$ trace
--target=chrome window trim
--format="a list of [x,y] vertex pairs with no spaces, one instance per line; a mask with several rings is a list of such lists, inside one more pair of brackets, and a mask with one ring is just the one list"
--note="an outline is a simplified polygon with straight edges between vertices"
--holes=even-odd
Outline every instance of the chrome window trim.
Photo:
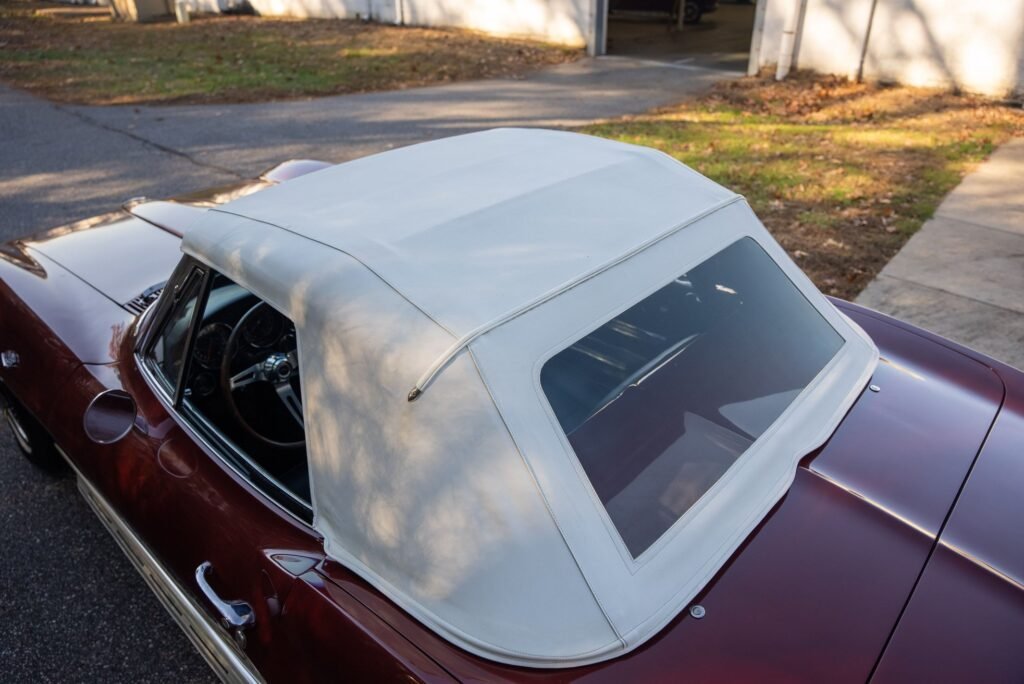
[[[195,418],[202,423],[203,428],[210,431],[231,448],[232,452],[245,461],[247,465],[257,472],[269,482],[278,488],[294,502],[312,515],[312,508],[310,504],[297,496],[289,490],[273,476],[252,460],[238,448],[234,447],[233,443],[210,423],[199,411],[193,411]],[[181,415],[182,419],[187,421],[191,416]],[[292,512],[288,511],[290,515],[298,519]],[[259,487],[253,483],[254,488],[259,489]],[[208,445],[208,441],[202,440]],[[302,523],[308,527],[308,523]],[[211,446],[214,450],[216,447]]]
[[[137,339],[134,348],[133,359],[145,382],[177,424],[211,457],[222,463],[277,509],[282,511],[308,531],[313,531],[311,523],[314,514],[311,504],[298,497],[236,446],[225,436],[196,411],[191,411],[202,424],[202,428],[213,434],[223,447],[214,444],[192,424],[192,415],[185,416],[178,408],[178,402],[183,400],[181,382],[175,389],[176,396],[172,397],[156,374],[147,359],[147,354],[174,304],[173,293],[178,285],[184,284],[195,268],[201,268],[204,272],[196,313],[205,306],[208,287],[214,271],[186,254],[176,268],[157,301],[137,321]],[[282,493],[308,515],[308,521],[275,499],[274,495],[267,492],[229,456],[223,453],[224,448],[229,449],[234,456],[268,483]],[[197,329],[198,314],[194,314],[193,319],[190,323],[186,351],[190,352]],[[186,371],[187,362],[182,364],[182,374]],[[145,329],[141,328],[145,316]]]
[[78,469],[61,447],[55,447],[75,473],[79,490],[82,496],[166,610],[221,681],[251,684],[260,684],[265,681],[253,664],[234,644],[230,636],[213,621],[148,548],[143,541]]
[[181,282],[183,273],[187,274],[198,262],[190,256],[185,255],[178,264],[166,282],[159,297],[136,321],[136,342],[133,351],[138,354],[151,345],[168,308],[173,306],[173,293],[177,284]]
[[[199,331],[201,319],[201,312],[205,311],[210,284],[212,280],[212,271],[204,265],[194,264],[181,282],[183,294],[194,274],[198,273],[199,282],[195,305],[186,332],[185,349],[185,356],[183,360],[173,387],[175,404],[183,400],[185,390],[184,383],[192,364],[192,353]],[[174,305],[178,303],[172,297],[170,306],[173,310]]]
[[[311,524],[275,500],[273,496],[263,491],[252,478],[222,453],[220,448],[212,443],[191,424],[190,417],[184,416],[173,404],[166,391],[164,391],[141,355],[137,351],[134,356],[136,364],[148,386],[154,393],[167,412],[175,421],[208,455],[222,463],[263,497],[308,531],[314,531]],[[233,445],[230,440],[222,435],[197,413],[195,414],[202,422],[204,428],[217,435],[224,444],[230,446],[232,452],[250,468],[294,501],[312,516],[313,510],[310,504],[297,497],[266,471]]]
[[[152,350],[167,321],[167,317],[177,303],[175,296],[182,288],[189,284],[195,273],[199,273],[199,280],[197,302],[186,330],[184,348],[186,352],[190,351],[198,331],[197,326],[198,313],[205,305],[206,292],[211,273],[208,267],[187,256],[179,262],[171,276],[166,282],[158,300],[149,307],[146,312],[160,308],[158,313],[153,316],[154,320],[149,322],[142,338],[136,341],[134,352],[145,358]],[[182,381],[188,370],[190,356],[186,353],[186,357],[173,382],[161,372],[153,375],[156,385],[173,384],[174,398],[175,403],[180,400],[184,388]]]

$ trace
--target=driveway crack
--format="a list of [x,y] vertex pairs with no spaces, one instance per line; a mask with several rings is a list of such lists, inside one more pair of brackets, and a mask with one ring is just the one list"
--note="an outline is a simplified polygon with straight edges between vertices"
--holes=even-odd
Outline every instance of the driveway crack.
[[101,122],[91,117],[79,110],[53,103],[53,105],[57,110],[69,114],[86,123],[104,130],[124,136],[161,152],[179,157],[196,166],[216,171],[230,175],[242,180],[249,180],[248,176],[243,175],[232,169],[214,164],[207,163],[199,160],[185,152],[153,141],[143,136]]

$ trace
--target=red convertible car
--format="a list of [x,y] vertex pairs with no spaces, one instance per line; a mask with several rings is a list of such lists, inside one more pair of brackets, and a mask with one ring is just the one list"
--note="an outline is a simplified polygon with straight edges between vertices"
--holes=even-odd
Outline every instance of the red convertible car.
[[69,463],[88,502],[219,677],[233,681],[788,681],[1022,681],[1024,665],[1024,373],[921,330],[818,292],[764,229],[742,198],[653,150],[562,132],[498,130],[407,147],[343,164],[288,162],[249,184],[167,202],[133,201],[122,210],[0,246],[0,382],[15,440],[32,463],[50,469]]

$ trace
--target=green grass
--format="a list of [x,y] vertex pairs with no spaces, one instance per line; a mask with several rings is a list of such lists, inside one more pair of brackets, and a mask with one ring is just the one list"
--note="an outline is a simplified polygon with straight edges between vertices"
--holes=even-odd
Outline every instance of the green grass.
[[519,75],[543,66],[577,58],[579,51],[527,41],[492,38],[466,31],[399,27],[338,20],[295,20],[235,16],[201,17],[184,26],[168,22],[142,25],[112,21],[105,17],[65,17],[35,14],[33,9],[42,5],[21,0],[2,0],[0,12],[0,80],[59,101],[95,104],[128,103],[253,101],[391,89],[468,79]]
[[800,75],[783,83],[751,78],[723,84],[705,98],[641,116],[586,127],[583,132],[660,149],[723,185],[745,195],[766,226],[825,292],[848,298],[855,296],[935,210],[945,195],[957,185],[963,176],[1004,140],[1024,134],[1024,113],[983,100],[932,90],[874,87],[831,78]]

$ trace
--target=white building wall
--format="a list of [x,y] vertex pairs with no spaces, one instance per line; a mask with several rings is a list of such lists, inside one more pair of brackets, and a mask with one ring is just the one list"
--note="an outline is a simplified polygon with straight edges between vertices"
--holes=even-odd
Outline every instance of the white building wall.
[[[783,32],[791,0],[757,0],[764,6],[763,11],[764,16],[759,54],[755,56],[757,69],[760,69],[777,64]],[[755,26],[755,32],[759,29]]]
[[250,4],[258,14],[266,16],[279,16],[356,19],[370,19],[387,23],[395,22],[395,6],[398,0],[250,0]]
[[[249,0],[260,15],[339,18],[360,18],[389,23],[426,26],[449,26],[478,30],[495,35],[521,37],[581,47],[588,45],[592,32],[595,0]],[[218,0],[196,0],[205,3],[216,3]]]
[[558,43],[580,46],[586,45],[591,31],[593,11],[591,0],[406,0],[406,23],[433,26],[455,26],[479,30],[498,35],[535,37]]
[[[955,86],[969,91],[1001,96],[1010,91],[1024,91],[1024,0],[995,0],[983,2],[966,2],[962,0],[806,0],[802,3],[803,17],[797,43],[796,66],[822,72],[856,76],[864,56],[863,76],[868,79],[892,80],[918,86]],[[759,0],[767,3],[762,46],[756,62],[762,67],[777,63],[783,25],[795,0]],[[874,19],[870,21],[873,1],[875,5]],[[869,22],[871,29],[866,46]]]
[[856,77],[864,44],[865,32],[869,22],[872,2],[868,0],[807,0],[804,18],[804,29],[801,33],[796,64],[798,68],[810,68],[827,73],[833,73]]
[[954,2],[950,0],[879,0],[864,69],[865,77],[894,79],[915,85],[957,85],[967,90],[991,94],[1003,94],[1011,90],[1024,89],[1024,76],[1019,69],[1024,52],[1024,0],[1004,0],[981,2]]

